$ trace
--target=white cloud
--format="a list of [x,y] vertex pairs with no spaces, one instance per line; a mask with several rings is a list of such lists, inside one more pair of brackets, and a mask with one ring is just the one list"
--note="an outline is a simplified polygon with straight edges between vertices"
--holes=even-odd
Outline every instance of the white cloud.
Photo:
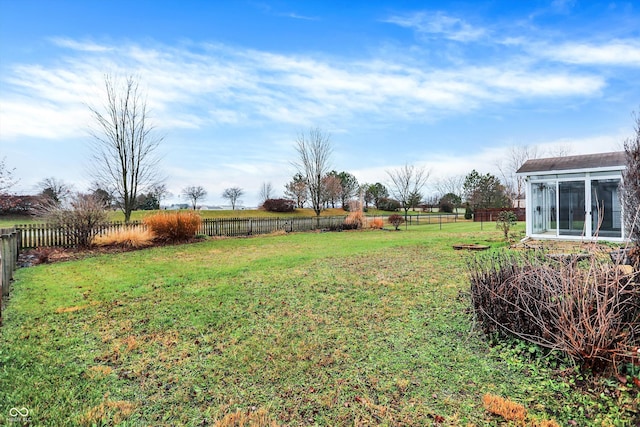
[[78,51],[93,52],[103,52],[111,50],[113,48],[103,45],[90,41],[80,41],[62,37],[54,37],[50,39],[53,44],[60,47],[67,48]]
[[640,41],[636,40],[615,40],[601,44],[579,43],[566,43],[556,46],[545,46],[538,52],[542,55],[557,61],[574,64],[591,65],[604,65],[623,66],[640,67]]
[[414,29],[418,34],[433,37],[442,37],[450,40],[462,42],[467,42],[476,40],[486,35],[486,31],[481,28],[474,27],[462,19],[450,16],[440,11],[435,12],[416,12],[412,14],[401,16],[393,16],[384,21],[404,27]]
[[[338,123],[363,117],[367,120],[420,122],[456,112],[468,112],[489,104],[543,97],[597,96],[606,84],[602,77],[581,72],[555,71],[520,63],[436,68],[427,64],[398,62],[377,58],[355,61],[342,58],[321,58],[228,48],[221,45],[199,45],[199,54],[192,49],[124,44],[88,53],[79,45],[75,56],[65,56],[52,65],[36,64],[15,65],[11,74],[4,78],[2,115],[4,136],[45,136],[51,138],[67,138],[71,130],[86,127],[87,115],[81,113],[84,104],[100,105],[102,84],[105,72],[120,75],[133,74],[139,77],[148,94],[148,106],[161,128],[196,128],[219,124],[275,122],[305,126],[320,122]],[[68,40],[65,46],[74,46],[74,41]]]

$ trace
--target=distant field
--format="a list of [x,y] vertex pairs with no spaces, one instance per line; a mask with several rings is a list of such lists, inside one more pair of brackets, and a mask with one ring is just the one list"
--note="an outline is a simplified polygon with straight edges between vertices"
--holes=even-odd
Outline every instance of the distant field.
[[540,426],[543,419],[555,419],[562,426],[629,426],[637,395],[614,379],[589,391],[575,386],[584,379],[569,365],[550,365],[551,361],[528,359],[536,351],[527,345],[490,347],[485,337],[475,329],[468,294],[469,284],[465,268],[470,253],[451,249],[455,243],[477,243],[502,247],[499,230],[470,222],[452,224],[412,226],[407,230],[292,234],[249,238],[213,239],[198,243],[91,257],[83,260],[19,269],[0,332],[0,424],[12,408],[28,408],[31,425],[73,426],[78,425],[166,426],[233,425],[228,419],[238,411],[261,419],[282,425],[357,426],[518,426],[486,411],[481,400],[485,393],[502,396],[523,405],[529,413],[527,426]]

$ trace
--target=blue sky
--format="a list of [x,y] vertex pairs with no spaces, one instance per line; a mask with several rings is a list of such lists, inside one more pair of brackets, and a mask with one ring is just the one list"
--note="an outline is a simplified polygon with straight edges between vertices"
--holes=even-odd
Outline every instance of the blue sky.
[[279,196],[294,172],[296,134],[316,126],[331,134],[334,149],[332,169],[352,172],[360,182],[388,182],[387,171],[408,163],[426,167],[431,173],[426,194],[433,192],[438,181],[475,170],[494,173],[513,147],[528,145],[551,155],[563,150],[575,154],[615,151],[633,131],[632,112],[640,110],[640,3],[635,1],[313,1],[23,0],[0,0],[0,155],[21,180],[14,190],[29,194],[44,177],[56,177],[84,191],[90,183],[89,114],[87,105],[101,105],[104,74],[138,76],[159,133],[163,134],[161,170],[176,203],[184,186],[201,184],[209,193],[205,205],[223,204],[222,190],[236,185],[245,189],[244,205],[255,205],[262,182],[270,182]]

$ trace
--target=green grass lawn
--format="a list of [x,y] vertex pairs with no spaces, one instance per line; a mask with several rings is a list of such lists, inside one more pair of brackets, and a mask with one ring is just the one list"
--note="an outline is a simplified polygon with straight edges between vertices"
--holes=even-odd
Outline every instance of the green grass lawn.
[[547,362],[525,361],[517,348],[490,348],[483,336],[474,329],[469,307],[464,259],[472,254],[450,248],[454,243],[478,243],[501,246],[499,230],[469,222],[439,226],[415,226],[401,232],[381,231],[297,234],[230,239],[212,239],[200,243],[115,254],[18,270],[0,333],[0,423],[12,408],[27,408],[32,425],[209,425],[236,411],[266,411],[267,417],[281,425],[439,425],[482,426],[512,425],[484,410],[481,398],[486,392],[506,397],[527,407],[530,420],[555,419],[562,425],[631,425],[629,408],[638,401],[631,391],[613,394],[606,390],[586,392],[571,387],[573,368],[551,369]]

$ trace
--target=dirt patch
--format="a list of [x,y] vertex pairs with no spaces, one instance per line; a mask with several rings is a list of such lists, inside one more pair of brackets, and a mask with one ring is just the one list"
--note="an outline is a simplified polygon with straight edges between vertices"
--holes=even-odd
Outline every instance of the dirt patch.
[[453,245],[453,249],[458,250],[470,250],[477,251],[486,250],[490,248],[491,247],[487,245],[473,244],[455,244],[457,245]]
[[579,253],[608,253],[617,248],[615,248],[606,244],[595,242],[561,241],[549,240],[529,240],[512,245],[511,244],[511,249],[522,250],[543,250],[552,253],[574,254]]

